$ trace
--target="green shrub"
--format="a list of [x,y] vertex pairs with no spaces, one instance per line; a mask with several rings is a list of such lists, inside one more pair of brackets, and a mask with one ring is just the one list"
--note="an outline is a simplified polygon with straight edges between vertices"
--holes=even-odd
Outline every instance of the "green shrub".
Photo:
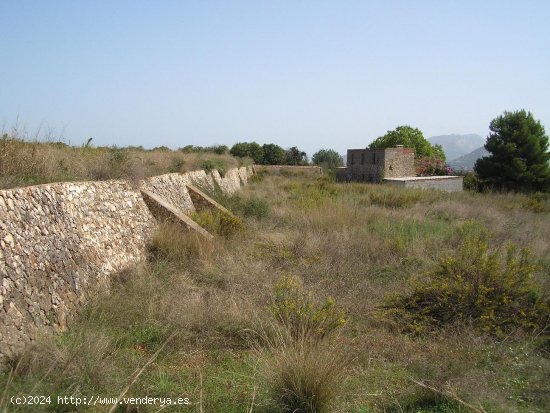
[[435,268],[424,276],[413,281],[414,291],[410,294],[401,294],[389,298],[382,312],[406,331],[419,333],[454,323],[470,323],[480,330],[500,336],[516,329],[535,331],[544,327],[544,323],[550,315],[548,304],[543,301],[538,287],[533,278],[536,269],[526,249],[519,251],[512,245],[508,246],[505,253],[497,249],[490,250],[486,234],[467,231],[459,251],[455,254],[442,256]]
[[174,157],[171,161],[171,164],[169,168],[169,172],[172,173],[177,173],[182,172],[185,162],[183,159]]
[[266,173],[264,172],[257,172],[249,178],[248,179],[248,183],[250,184],[263,182],[265,178]]
[[243,221],[238,217],[213,209],[207,209],[193,213],[192,217],[198,224],[210,232],[218,234],[225,237],[229,237],[244,232],[245,227]]
[[472,172],[468,172],[464,174],[463,179],[463,186],[465,190],[475,191],[478,192],[482,191],[483,187],[483,183],[482,182],[476,174]]
[[341,311],[336,311],[334,299],[328,297],[324,303],[314,303],[311,293],[305,291],[299,278],[287,275],[283,275],[279,281],[275,284],[274,291],[274,298],[270,308],[272,313],[280,324],[288,331],[292,339],[299,341],[305,340],[320,341],[328,335],[344,325],[346,322],[345,312]]
[[110,149],[109,154],[109,163],[111,170],[111,176],[118,178],[124,176],[127,167],[130,159],[127,151],[121,148],[115,146]]
[[550,212],[550,194],[540,193],[540,192],[531,195],[522,202],[522,208],[529,210],[539,213],[544,212]]
[[259,219],[265,218],[269,215],[270,209],[270,205],[266,199],[256,198],[251,198],[246,200],[242,206],[242,211],[245,217],[253,217]]
[[202,160],[200,164],[200,168],[205,170],[206,172],[210,172],[214,170],[217,170],[222,177],[226,175],[227,170],[227,166],[225,162],[221,160],[217,159],[210,159],[206,160]]

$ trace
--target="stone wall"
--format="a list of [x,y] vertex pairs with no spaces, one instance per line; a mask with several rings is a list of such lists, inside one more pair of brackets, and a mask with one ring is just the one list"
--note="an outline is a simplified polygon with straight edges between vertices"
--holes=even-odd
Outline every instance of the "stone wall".
[[386,148],[384,151],[384,177],[389,178],[398,177],[415,176],[416,174],[414,163],[414,150],[410,148],[397,147],[395,148]]
[[[146,205],[140,190],[123,181],[106,181],[102,182],[58,183],[0,191],[0,367],[15,356],[40,333],[59,332],[64,330],[69,319],[98,291],[108,289],[110,277],[134,265],[145,257],[146,243],[157,222]],[[231,194],[246,182],[253,168],[230,169],[223,178],[216,172],[195,171],[183,174],[168,174],[147,179],[139,185],[171,205],[176,211],[187,214],[195,210],[185,184],[190,184],[212,191],[217,184],[223,192]]]

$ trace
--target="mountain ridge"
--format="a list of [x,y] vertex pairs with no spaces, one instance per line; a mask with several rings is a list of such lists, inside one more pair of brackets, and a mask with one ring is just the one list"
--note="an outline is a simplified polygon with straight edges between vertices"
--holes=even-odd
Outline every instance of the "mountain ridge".
[[485,144],[485,138],[477,134],[449,134],[447,135],[443,135],[433,136],[427,139],[432,144],[437,144],[442,146],[445,152],[447,160],[454,160],[462,156],[469,154]]

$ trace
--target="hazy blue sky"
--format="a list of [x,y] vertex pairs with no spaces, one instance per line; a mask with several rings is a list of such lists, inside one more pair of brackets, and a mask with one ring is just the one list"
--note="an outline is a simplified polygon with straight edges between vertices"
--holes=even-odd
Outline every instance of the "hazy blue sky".
[[420,128],[426,136],[456,133],[487,134],[489,121],[506,110],[529,109],[550,130],[550,1],[298,1],[58,1],[0,0],[0,127],[9,130],[17,120],[31,135],[39,128],[61,131],[68,142],[76,145],[93,136],[95,144],[159,146],[228,144],[244,140],[276,143],[284,147],[296,145],[311,154],[320,148],[333,148],[343,153],[347,147],[364,147],[375,138],[403,123]]

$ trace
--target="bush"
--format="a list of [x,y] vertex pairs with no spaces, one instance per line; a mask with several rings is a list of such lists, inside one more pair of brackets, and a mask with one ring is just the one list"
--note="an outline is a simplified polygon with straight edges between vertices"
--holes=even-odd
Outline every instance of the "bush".
[[522,206],[525,209],[530,210],[537,213],[546,212],[550,212],[550,194],[542,193],[539,192],[529,196],[526,200],[523,201]]
[[248,179],[248,183],[251,184],[255,183],[259,183],[263,182],[266,174],[265,172],[257,172],[249,178]]
[[175,158],[172,158],[169,170],[170,173],[178,173],[182,172],[185,162],[183,159],[174,157]]
[[550,315],[550,307],[542,299],[538,288],[533,279],[536,268],[531,261],[529,253],[525,248],[518,252],[515,246],[509,244],[504,255],[500,250],[490,250],[486,235],[468,230],[457,254],[443,256],[435,268],[420,279],[413,280],[414,290],[411,294],[391,296],[382,310],[386,316],[395,321],[406,331],[420,333],[454,323],[462,323],[471,324],[478,329],[499,336],[517,329],[532,331],[544,328],[544,323]]
[[319,341],[342,326],[346,323],[346,318],[343,311],[336,311],[334,299],[328,297],[324,303],[319,304],[314,302],[310,293],[305,291],[301,282],[297,277],[283,275],[279,281],[275,284],[274,291],[274,298],[270,308],[272,313],[280,324],[288,331],[292,339],[299,341]]
[[471,172],[468,172],[464,174],[463,179],[463,185],[464,189],[478,192],[482,191],[483,187],[482,183],[475,173]]
[[445,161],[435,156],[431,156],[427,157],[421,157],[415,159],[415,171],[418,176],[443,176],[452,175],[453,171],[450,167],[445,164]]
[[191,216],[199,225],[211,232],[225,237],[229,237],[244,232],[245,227],[243,221],[237,217],[217,210],[209,209],[197,212],[196,212]]
[[256,198],[250,198],[243,203],[242,210],[245,217],[253,217],[259,219],[265,218],[269,216],[270,210],[270,205],[266,199]]
[[212,172],[213,170],[217,170],[222,177],[224,176],[227,171],[227,167],[226,163],[221,160],[213,159],[208,159],[210,160],[205,160],[201,161],[200,166],[200,168],[205,170],[207,172]]

